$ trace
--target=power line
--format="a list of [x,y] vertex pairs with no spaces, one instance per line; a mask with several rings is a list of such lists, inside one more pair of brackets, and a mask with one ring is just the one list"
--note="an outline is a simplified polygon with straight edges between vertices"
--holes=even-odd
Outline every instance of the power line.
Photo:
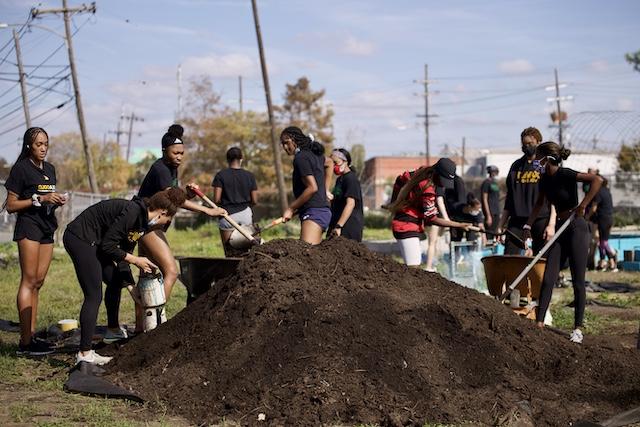
[[[48,113],[54,110],[59,109],[65,106],[68,102],[72,100],[74,98],[70,98],[63,102],[63,103],[49,109],[33,118],[34,120],[39,118]],[[25,122],[23,122],[13,127],[0,132],[0,136],[5,135],[5,134],[21,127],[25,125]],[[9,145],[8,143],[4,145]]]

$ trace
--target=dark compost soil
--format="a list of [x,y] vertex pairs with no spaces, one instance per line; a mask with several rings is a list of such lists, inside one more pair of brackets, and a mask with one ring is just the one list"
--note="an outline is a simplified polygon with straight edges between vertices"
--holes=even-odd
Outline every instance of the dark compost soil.
[[110,366],[109,378],[197,423],[211,423],[226,419],[249,425],[258,424],[257,415],[263,412],[269,425],[302,425],[376,423],[383,425],[417,425],[425,422],[497,424],[515,407],[529,408],[536,425],[565,425],[578,419],[601,420],[640,404],[640,351],[590,345],[588,335],[583,346],[570,343],[566,336],[550,330],[538,330],[531,321],[521,319],[491,298],[450,282],[439,275],[405,267],[389,258],[369,252],[364,246],[340,237],[313,247],[296,240],[278,240],[253,249],[233,275],[217,283],[216,287],[157,329],[134,339],[122,348]]

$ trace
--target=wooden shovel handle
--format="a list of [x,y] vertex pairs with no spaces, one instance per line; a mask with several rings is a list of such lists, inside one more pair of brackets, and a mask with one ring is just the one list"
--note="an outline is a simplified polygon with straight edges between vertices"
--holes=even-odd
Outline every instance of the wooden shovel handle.
[[[248,240],[257,244],[257,240],[245,229],[232,218],[227,214],[226,214],[222,217],[237,230]],[[199,197],[212,207],[217,208],[219,207],[212,201],[199,189],[194,187],[189,188]]]

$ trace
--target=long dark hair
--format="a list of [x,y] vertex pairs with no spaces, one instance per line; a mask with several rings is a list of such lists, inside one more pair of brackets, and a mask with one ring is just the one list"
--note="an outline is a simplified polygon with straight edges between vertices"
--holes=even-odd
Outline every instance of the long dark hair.
[[23,141],[21,151],[16,161],[16,163],[30,156],[31,146],[35,141],[37,137],[40,133],[44,133],[48,140],[48,135],[46,131],[42,128],[38,127],[30,127],[25,133],[23,137]]
[[319,156],[324,155],[325,149],[323,145],[304,134],[300,128],[293,126],[291,126],[286,128],[281,132],[281,136],[286,135],[293,139],[297,146],[301,150],[308,150],[315,154]]
[[420,182],[427,180],[433,183],[433,179],[435,172],[435,168],[432,166],[423,166],[416,170],[408,181],[403,186],[400,190],[395,201],[386,207],[387,209],[394,213],[406,207],[410,202],[408,199],[412,190],[418,186]]

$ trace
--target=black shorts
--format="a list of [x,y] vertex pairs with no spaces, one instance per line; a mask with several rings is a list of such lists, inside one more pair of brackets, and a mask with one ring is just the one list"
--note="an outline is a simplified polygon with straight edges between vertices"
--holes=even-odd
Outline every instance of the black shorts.
[[50,244],[54,243],[54,231],[47,227],[46,231],[42,226],[32,221],[26,220],[23,218],[19,218],[16,222],[13,241],[18,241],[26,238],[26,239],[44,244]]

